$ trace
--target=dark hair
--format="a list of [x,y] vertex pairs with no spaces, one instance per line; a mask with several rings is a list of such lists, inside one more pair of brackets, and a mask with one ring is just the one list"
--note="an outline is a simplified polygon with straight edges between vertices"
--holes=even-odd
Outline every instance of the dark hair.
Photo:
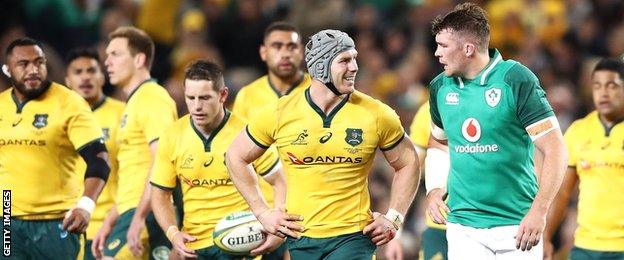
[[82,57],[96,60],[99,64],[101,63],[98,52],[93,48],[87,47],[79,47],[81,48],[77,48],[70,50],[66,57],[65,63],[68,65],[75,60]]
[[128,40],[128,44],[131,54],[134,56],[139,53],[142,53],[146,55],[145,67],[149,70],[150,69],[154,58],[155,48],[154,43],[150,36],[142,30],[131,26],[123,26],[118,28],[114,31],[109,34],[109,40],[112,40],[116,38],[125,38]]
[[185,71],[185,79],[194,80],[205,80],[213,82],[213,86],[214,90],[221,90],[224,86],[223,72],[220,66],[215,63],[216,62],[205,60],[196,60],[188,65]]
[[265,29],[263,39],[266,39],[271,32],[276,31],[281,31],[294,32],[300,35],[298,28],[294,25],[290,23],[282,21],[277,21],[272,23]]
[[603,70],[615,72],[619,74],[620,79],[624,80],[624,61],[620,59],[610,58],[604,58],[599,61],[592,72],[592,76],[596,71],[605,71]]
[[12,52],[15,47],[22,46],[30,46],[35,45],[43,49],[39,42],[31,38],[27,37],[24,37],[16,39],[9,44],[6,50],[6,56],[9,56]]
[[490,28],[486,13],[481,7],[473,3],[465,3],[455,6],[454,10],[444,15],[437,16],[432,23],[432,33],[434,36],[445,29],[451,29],[452,31],[471,34],[476,39],[478,47],[481,51],[487,50],[490,34]]

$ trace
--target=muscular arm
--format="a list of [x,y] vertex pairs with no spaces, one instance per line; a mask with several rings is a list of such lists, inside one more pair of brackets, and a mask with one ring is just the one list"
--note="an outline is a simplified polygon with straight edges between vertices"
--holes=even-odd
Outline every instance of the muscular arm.
[[420,180],[420,174],[418,157],[411,141],[408,137],[405,137],[398,146],[390,150],[382,152],[386,159],[395,172],[392,184],[390,202],[389,207],[395,209],[405,216],[415,196]]
[[263,196],[259,186],[258,180],[256,175],[251,168],[250,164],[261,156],[265,150],[255,144],[247,135],[245,131],[242,131],[235,139],[230,146],[226,154],[226,165],[231,179],[238,190],[249,205],[254,215],[258,216],[270,208],[267,202]]
[[561,132],[557,129],[536,140],[535,141],[535,146],[544,156],[541,167],[538,167],[541,169],[538,192],[533,202],[532,207],[541,210],[545,214],[547,213],[554,198],[557,193],[562,182],[567,164],[567,150],[565,146]]
[[578,183],[578,176],[575,167],[568,167],[562,184],[560,189],[557,195],[554,200],[548,215],[547,220],[547,224],[544,233],[544,237],[545,241],[551,241],[555,232],[563,220],[567,213],[568,204],[572,193]]
[[173,204],[171,203],[172,191],[170,190],[165,190],[158,187],[153,186],[153,190],[151,192],[151,207],[153,210],[154,215],[162,230],[167,231],[170,226],[177,226]]

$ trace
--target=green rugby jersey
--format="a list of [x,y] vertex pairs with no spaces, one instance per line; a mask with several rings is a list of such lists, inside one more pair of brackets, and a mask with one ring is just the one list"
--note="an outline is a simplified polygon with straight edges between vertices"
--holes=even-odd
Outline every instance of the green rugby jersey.
[[534,148],[531,136],[535,138],[535,133],[529,134],[536,124],[544,128],[544,122],[550,125],[554,114],[549,104],[536,76],[522,64],[512,60],[503,60],[500,53],[494,49],[489,49],[490,62],[483,71],[472,80],[440,74],[430,84],[430,110],[434,124],[443,130],[448,138],[451,166],[447,184],[449,195],[448,203],[451,210],[447,221],[477,228],[487,228],[508,225],[517,225],[528,211],[537,192],[537,180],[534,169],[532,156]]

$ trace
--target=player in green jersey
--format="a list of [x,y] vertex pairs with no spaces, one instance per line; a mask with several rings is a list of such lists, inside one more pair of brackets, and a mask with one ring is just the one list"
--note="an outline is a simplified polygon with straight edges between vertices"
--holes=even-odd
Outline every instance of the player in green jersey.
[[[428,211],[436,223],[446,223],[438,208],[444,204],[442,200],[447,194],[449,211],[447,227],[448,259],[542,259],[542,236],[548,211],[561,183],[566,164],[567,154],[558,122],[535,75],[523,65],[513,60],[503,60],[497,49],[488,49],[489,37],[489,24],[484,10],[473,3],[457,5],[453,11],[434,20],[432,29],[437,45],[435,55],[445,70],[430,83],[430,110],[432,117],[432,136],[429,149],[439,149],[448,146],[451,164],[447,182],[439,189],[428,193],[429,200]],[[544,155],[539,182],[533,164],[533,152],[536,147]],[[441,152],[428,152],[428,156],[440,156]]]

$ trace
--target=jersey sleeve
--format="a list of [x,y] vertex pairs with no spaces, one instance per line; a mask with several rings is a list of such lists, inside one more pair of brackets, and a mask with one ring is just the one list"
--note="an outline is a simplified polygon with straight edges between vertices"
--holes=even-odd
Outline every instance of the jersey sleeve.
[[273,146],[266,150],[264,154],[254,161],[252,164],[257,173],[262,176],[266,176],[270,175],[279,169],[280,166],[278,154],[276,147]]
[[236,95],[232,108],[232,112],[241,118],[247,121],[249,120],[249,115],[247,109],[247,99],[246,95],[247,91],[246,92],[246,87],[243,87]]
[[150,181],[153,185],[163,189],[170,190],[174,188],[176,184],[175,160],[174,151],[174,143],[173,136],[168,130],[159,140],[158,146],[151,177]]
[[430,127],[431,119],[429,108],[429,103],[427,102],[420,107],[415,116],[411,124],[410,129],[410,137],[414,144],[422,148],[427,148],[428,144],[428,140],[430,135],[431,129]]
[[85,145],[93,141],[98,140],[104,143],[102,130],[93,113],[84,99],[73,92],[68,98],[65,108],[69,116],[67,120],[67,133],[70,141],[77,151],[81,149]]
[[526,67],[518,63],[509,70],[505,76],[505,80],[512,88],[516,104],[516,114],[524,128],[544,119],[555,115],[552,108],[548,102],[545,91],[540,86],[539,81],[535,75]]
[[572,124],[566,131],[564,135],[564,139],[566,146],[568,150],[568,167],[576,167],[578,160],[577,139],[578,141],[577,134],[578,130],[577,132],[578,127],[577,126],[579,122],[577,121]]
[[396,112],[386,105],[382,103],[379,107],[377,122],[377,127],[378,131],[379,139],[378,147],[383,151],[390,150],[400,143],[403,138],[405,134],[404,130],[401,124],[399,117]]
[[166,97],[152,95],[141,104],[145,109],[140,111],[146,111],[141,116],[140,120],[142,120],[145,137],[147,142],[150,143],[159,139],[164,130],[174,122],[177,118],[177,112],[175,106],[168,96]]
[[430,92],[429,101],[429,109],[431,121],[437,126],[441,129],[444,129],[439,111],[437,104],[437,98],[438,92],[443,82],[443,78],[442,74],[440,74],[430,82],[430,89],[429,94]]
[[268,149],[271,144],[275,142],[274,135],[278,121],[277,120],[277,115],[278,111],[276,106],[268,106],[263,109],[255,116],[249,122],[246,128],[246,132],[248,136],[255,144],[264,149]]

